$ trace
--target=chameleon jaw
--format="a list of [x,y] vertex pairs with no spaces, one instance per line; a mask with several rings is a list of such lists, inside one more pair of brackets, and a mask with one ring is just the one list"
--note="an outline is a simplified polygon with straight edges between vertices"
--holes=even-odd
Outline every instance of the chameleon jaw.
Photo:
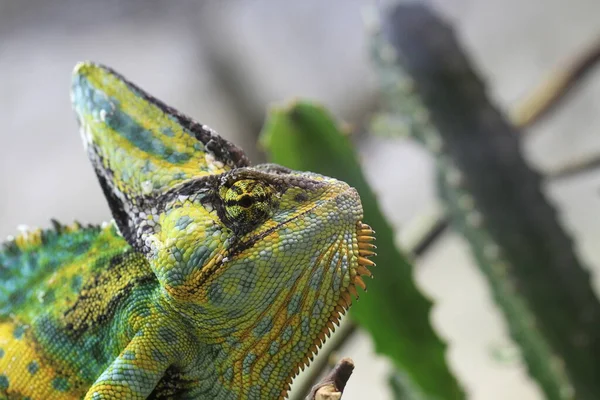
[[356,286],[359,286],[365,293],[367,288],[362,276],[372,277],[372,272],[368,269],[377,265],[368,258],[377,255],[374,251],[377,247],[371,242],[375,241],[375,232],[370,226],[359,221],[356,225],[356,239],[353,250],[357,254],[356,261],[357,265],[350,269],[350,283],[341,293],[337,303],[326,324],[318,334],[317,337],[303,358],[294,368],[293,372],[286,382],[280,396],[280,400],[285,399],[291,387],[292,380],[312,362],[319,349],[321,348],[326,339],[330,337],[340,323],[340,319],[346,312],[352,304],[352,297],[354,297],[357,301],[359,297]]

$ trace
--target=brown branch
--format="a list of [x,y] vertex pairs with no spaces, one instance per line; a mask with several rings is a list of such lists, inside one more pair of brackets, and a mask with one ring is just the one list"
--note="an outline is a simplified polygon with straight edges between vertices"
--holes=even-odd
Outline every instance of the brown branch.
[[526,96],[524,100],[515,109],[511,116],[512,122],[517,126],[522,128],[531,126],[545,117],[568,97],[567,95],[588,75],[600,60],[600,39],[598,39],[588,48],[582,53],[578,55],[564,66],[554,71]]
[[547,172],[546,175],[547,179],[552,181],[571,177],[588,172],[600,167],[600,154],[594,154],[564,164],[557,168]]
[[416,257],[421,257],[430,249],[432,245],[436,243],[439,238],[448,230],[449,226],[449,221],[446,216],[442,216],[437,219],[434,222],[429,228],[429,230],[422,234],[411,250],[409,250],[409,254],[411,254]]
[[326,376],[313,387],[306,399],[307,400],[340,400],[347,382],[353,372],[354,366],[352,359],[348,358],[342,358],[327,376]]
[[[600,60],[600,38],[583,52],[577,55],[564,66],[551,73],[541,84],[529,93],[521,103],[511,112],[511,121],[516,127],[523,128],[529,127],[546,117],[562,103],[567,99],[569,94],[579,85],[584,78],[588,76]],[[546,173],[546,178],[551,180],[571,177],[600,167],[600,155],[592,155],[579,160],[575,160]]]
[[308,371],[306,372],[307,376],[299,385],[298,390],[294,389],[295,394],[293,398],[299,399],[310,391],[317,379],[324,374],[326,370],[333,364],[329,362],[334,354],[358,331],[357,326],[351,319],[347,318],[342,321],[341,326],[336,330],[336,334],[330,339],[332,343],[328,345],[319,353],[319,357],[312,363]]

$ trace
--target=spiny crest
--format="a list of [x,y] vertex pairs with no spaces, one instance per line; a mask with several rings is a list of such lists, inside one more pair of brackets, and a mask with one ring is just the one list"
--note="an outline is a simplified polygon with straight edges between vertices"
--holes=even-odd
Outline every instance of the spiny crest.
[[48,241],[60,235],[73,233],[85,230],[93,230],[99,232],[102,226],[90,224],[84,225],[77,221],[69,225],[62,224],[56,220],[51,219],[52,228],[47,229],[37,228],[30,228],[26,226],[20,226],[17,228],[20,233],[15,236],[9,236],[3,244],[3,251],[13,254],[16,254],[33,248],[42,246],[48,243]]

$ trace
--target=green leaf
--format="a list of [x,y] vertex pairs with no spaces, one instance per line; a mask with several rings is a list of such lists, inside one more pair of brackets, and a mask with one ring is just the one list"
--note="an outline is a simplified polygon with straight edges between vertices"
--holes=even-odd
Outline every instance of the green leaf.
[[270,161],[297,170],[308,170],[343,180],[357,189],[361,196],[364,212],[364,222],[370,225],[377,233],[377,267],[372,268],[375,278],[367,281],[368,291],[351,307],[351,315],[373,338],[377,351],[390,357],[398,369],[404,371],[428,399],[464,399],[464,393],[446,364],[444,352],[446,346],[434,332],[428,319],[432,303],[415,287],[411,265],[395,246],[393,230],[378,206],[376,197],[365,179],[357,155],[349,138],[338,126],[330,114],[321,107],[307,102],[295,102],[288,107],[272,109],[261,135],[261,143],[270,156]]

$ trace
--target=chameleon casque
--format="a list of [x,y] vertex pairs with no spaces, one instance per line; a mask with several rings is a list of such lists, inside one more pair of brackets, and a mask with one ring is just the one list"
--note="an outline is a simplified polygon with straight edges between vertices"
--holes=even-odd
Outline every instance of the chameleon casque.
[[360,275],[370,275],[373,230],[361,222],[362,208],[358,193],[346,183],[313,173],[292,171],[274,164],[251,166],[243,152],[211,130],[162,103],[107,67],[86,61],[75,66],[71,96],[85,146],[115,220],[102,226],[62,225],[55,221],[52,229],[28,231],[6,241],[0,252],[0,398],[17,399],[284,399],[294,376],[308,363],[356,295],[356,285],[365,287]]

